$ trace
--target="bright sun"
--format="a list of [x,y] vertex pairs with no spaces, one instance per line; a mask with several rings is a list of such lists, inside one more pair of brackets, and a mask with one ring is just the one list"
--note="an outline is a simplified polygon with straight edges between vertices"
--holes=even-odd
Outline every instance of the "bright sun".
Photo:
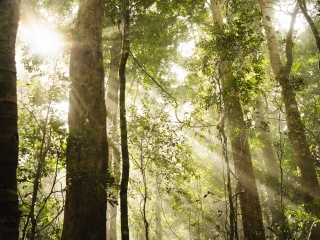
[[34,46],[36,51],[43,54],[48,55],[55,53],[62,49],[63,45],[63,39],[61,35],[54,30],[49,28],[45,28],[44,26],[40,26],[33,31],[34,37]]
[[[275,14],[275,18],[277,21],[276,26],[276,30],[280,30],[278,29],[284,30],[288,30],[290,26],[291,18],[290,12],[291,13],[293,12],[292,5],[287,6],[283,5],[284,6],[274,6]],[[298,14],[295,22],[294,29],[299,32],[300,31],[302,31],[306,26],[306,22],[302,14]]]
[[57,31],[51,27],[40,24],[38,24],[30,26],[24,26],[23,23],[20,27],[20,30],[24,36],[25,37],[27,38],[30,43],[32,48],[35,52],[36,53],[46,55],[51,55],[57,53],[63,49],[64,45],[64,40],[62,34],[61,34]]

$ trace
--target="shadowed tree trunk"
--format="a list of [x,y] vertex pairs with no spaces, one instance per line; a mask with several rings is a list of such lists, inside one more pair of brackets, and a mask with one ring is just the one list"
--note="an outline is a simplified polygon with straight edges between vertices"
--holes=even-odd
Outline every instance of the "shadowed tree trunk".
[[[294,90],[289,80],[293,60],[292,47],[292,38],[295,20],[298,10],[297,5],[291,16],[292,17],[289,30],[287,34],[286,45],[286,65],[283,65],[280,58],[279,47],[274,28],[271,23],[271,16],[272,2],[265,0],[259,0],[261,12],[263,17],[262,21],[265,28],[265,34],[267,39],[271,66],[276,79],[282,88],[281,94],[284,105],[287,125],[289,132],[290,141],[292,145],[298,169],[302,197],[305,203],[305,207],[306,211],[315,216],[319,217],[320,207],[319,209],[320,194],[320,190],[316,172],[312,155],[310,151],[309,145],[306,139],[304,126],[301,119]],[[310,239],[320,239],[320,227],[316,226],[313,229]]]
[[17,103],[16,81],[17,83],[15,56],[15,47],[18,24],[20,16],[20,0],[1,0],[0,3],[0,240],[17,240],[19,236],[19,224],[20,212],[18,208],[17,181],[16,173],[18,161],[18,154]]
[[[110,147],[109,150],[109,167],[112,168],[109,172],[113,177],[114,181],[113,183],[116,187],[109,189],[112,193],[113,200],[118,200],[118,194],[119,192],[117,186],[120,182],[120,154],[118,144],[117,133],[117,128],[118,126],[117,121],[119,101],[119,80],[118,75],[120,55],[120,39],[118,42],[118,34],[117,39],[113,40],[110,50],[110,71],[108,79],[108,83],[107,106],[108,106],[107,113],[107,124],[109,132],[109,136],[108,141]],[[117,240],[117,231],[116,233],[117,220],[118,204],[108,204],[108,213],[109,218],[108,229],[108,240]]]
[[129,56],[130,50],[129,27],[130,21],[130,11],[129,0],[122,0],[122,22],[123,26],[122,37],[122,46],[120,64],[119,69],[120,91],[119,101],[120,115],[121,146],[122,160],[122,174],[120,188],[120,196],[121,218],[121,232],[122,240],[129,240],[130,236],[129,232],[128,213],[128,199],[127,195],[129,178],[129,173],[130,167],[128,146],[127,137],[127,131],[126,108],[125,94],[126,92],[126,64]]
[[107,161],[108,153],[106,135],[106,114],[104,80],[104,72],[102,52],[102,25],[105,2],[102,0],[82,0],[80,3],[73,36],[73,42],[71,50],[70,69],[71,89],[69,95],[69,113],[68,117],[69,129],[69,134],[66,158],[67,158],[67,189],[62,240],[77,240],[81,239],[96,240],[106,239],[106,189]]
[[227,111],[231,144],[235,168],[235,173],[238,182],[237,191],[239,195],[244,235],[245,239],[250,239],[261,240],[265,239],[265,235],[263,226],[263,222],[261,209],[258,192],[253,169],[249,144],[248,143],[248,139],[246,131],[246,125],[243,116],[243,112],[238,93],[233,89],[230,96],[225,97],[225,103]]
[[[261,209],[258,192],[253,169],[250,150],[246,130],[246,125],[243,116],[243,112],[238,92],[236,90],[236,80],[230,75],[231,63],[221,58],[220,70],[221,74],[224,106],[224,110],[229,124],[229,132],[235,169],[235,173],[238,182],[237,189],[239,195],[244,237],[245,239],[264,240],[265,238]],[[223,26],[223,21],[220,8],[218,1],[212,0],[210,2],[210,7],[214,22],[220,26]],[[234,238],[234,236],[230,236],[230,240]]]

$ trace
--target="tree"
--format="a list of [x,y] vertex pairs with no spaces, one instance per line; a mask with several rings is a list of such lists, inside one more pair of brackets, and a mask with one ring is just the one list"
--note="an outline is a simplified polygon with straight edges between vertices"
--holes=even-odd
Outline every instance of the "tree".
[[[271,67],[274,75],[281,88],[281,94],[284,106],[289,135],[298,168],[300,181],[302,198],[305,203],[305,209],[311,214],[315,216],[319,215],[320,188],[318,182],[312,155],[311,156],[310,147],[306,139],[304,126],[301,117],[293,86],[290,83],[290,74],[293,62],[292,48],[293,42],[292,38],[296,16],[298,12],[298,6],[296,5],[291,15],[291,19],[290,28],[287,33],[285,45],[286,61],[285,66],[282,62],[280,56],[280,49],[275,30],[271,22],[271,16],[272,2],[265,0],[259,0],[260,7],[262,14],[262,20],[265,30],[266,40],[267,38]],[[314,227],[312,232],[311,239],[318,239],[320,236],[320,228]]]
[[108,140],[109,150],[109,173],[111,177],[110,182],[113,187],[111,190],[111,195],[113,203],[108,205],[109,219],[110,222],[109,227],[109,234],[110,240],[117,240],[116,228],[118,207],[117,204],[119,188],[118,186],[120,181],[120,153],[118,143],[118,133],[117,135],[118,122],[119,96],[119,80],[118,76],[119,62],[120,49],[118,41],[114,40],[110,48],[110,70],[108,80],[107,106],[110,106],[107,110],[107,117],[109,136]]
[[0,150],[0,239],[7,240],[11,240],[18,239],[19,235],[19,224],[20,212],[18,208],[17,181],[16,173],[18,162],[18,150],[17,109],[17,96],[16,85],[17,79],[16,75],[15,50],[16,38],[20,13],[20,0],[5,0],[0,2],[0,88],[0,141],[1,145]]
[[122,23],[123,23],[121,56],[119,69],[120,91],[119,101],[120,115],[121,146],[122,160],[122,169],[120,189],[120,196],[121,218],[121,232],[122,240],[129,240],[129,236],[128,209],[128,187],[130,166],[129,157],[128,144],[127,131],[126,108],[126,69],[126,65],[130,52],[130,40],[129,36],[130,16],[130,7],[129,0],[123,0],[122,5]]
[[[107,163],[106,116],[104,81],[104,72],[102,52],[102,26],[105,2],[98,0],[91,0],[89,1],[81,1],[74,29],[70,61],[70,69],[71,89],[69,93],[69,113],[68,117],[69,129],[66,158],[67,182],[67,188],[63,231],[62,239],[66,240],[75,239],[106,239],[106,187]],[[94,202],[92,198],[94,195]]]
[[[265,239],[261,209],[257,187],[255,179],[246,129],[246,124],[243,117],[243,108],[242,110],[240,95],[238,91],[239,87],[236,77],[231,73],[232,65],[232,58],[223,53],[219,56],[220,58],[219,71],[221,75],[222,94],[224,109],[220,121],[224,121],[224,117],[228,120],[229,126],[229,132],[235,169],[235,173],[238,183],[237,188],[237,192],[239,195],[244,235],[245,239]],[[222,35],[219,37],[223,38],[223,21],[218,1],[210,0],[210,8],[215,25],[218,29],[217,33]],[[230,239],[234,239],[234,231],[231,231]]]

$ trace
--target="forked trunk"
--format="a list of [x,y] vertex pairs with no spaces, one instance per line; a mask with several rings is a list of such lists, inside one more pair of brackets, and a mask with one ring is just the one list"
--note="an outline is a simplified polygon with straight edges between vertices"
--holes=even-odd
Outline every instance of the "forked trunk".
[[[243,116],[243,112],[238,92],[236,90],[236,83],[232,78],[230,72],[232,62],[221,59],[220,69],[222,82],[224,107],[224,111],[227,117],[229,128],[229,134],[231,142],[232,151],[235,168],[235,172],[237,180],[237,192],[239,195],[244,237],[245,239],[264,240],[265,236],[261,209],[258,192],[253,169],[250,150],[246,130],[246,125]],[[223,23],[220,7],[215,0],[210,0],[210,7],[214,22],[221,26]]]
[[[292,46],[292,38],[295,20],[298,9],[296,4],[295,11],[291,14],[292,18],[286,41],[286,54],[287,62],[285,66],[281,62],[280,58],[278,41],[276,37],[274,27],[272,26],[270,18],[271,14],[272,5],[271,1],[263,0],[259,0],[261,10],[263,19],[262,19],[268,44],[271,66],[276,79],[279,83],[281,87],[281,94],[284,105],[287,125],[289,132],[290,141],[292,145],[298,169],[302,197],[305,203],[305,207],[306,211],[319,218],[320,209],[319,205],[320,197],[320,189],[315,169],[313,158],[310,151],[310,147],[306,139],[304,127],[301,118],[294,90],[290,83],[289,78],[293,61]],[[320,239],[320,226],[314,226],[310,239]]]

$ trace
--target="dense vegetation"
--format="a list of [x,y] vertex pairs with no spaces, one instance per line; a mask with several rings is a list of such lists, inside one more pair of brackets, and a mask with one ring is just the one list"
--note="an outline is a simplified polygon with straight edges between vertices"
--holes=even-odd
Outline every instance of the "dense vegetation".
[[[267,0],[156,0],[128,1],[105,0],[57,1],[27,0],[23,1],[5,0],[0,3],[0,239],[44,239],[109,239],[198,239],[320,239],[320,117],[319,53],[320,46],[318,1],[292,0],[271,1]],[[17,26],[19,10],[21,14],[17,36]]]

